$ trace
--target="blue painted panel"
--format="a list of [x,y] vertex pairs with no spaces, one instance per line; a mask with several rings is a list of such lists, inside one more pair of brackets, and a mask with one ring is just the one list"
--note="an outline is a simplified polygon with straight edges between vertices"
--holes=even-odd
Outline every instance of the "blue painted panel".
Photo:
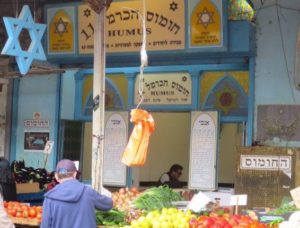
[[[38,167],[43,167],[45,156],[42,152],[24,152],[24,131],[41,132],[50,132],[50,140],[56,141],[52,152],[49,156],[46,168],[52,171],[54,163],[56,162],[57,125],[58,117],[57,115],[58,111],[58,76],[52,75],[42,77],[24,77],[20,79],[19,86],[17,93],[19,98],[17,105],[18,111],[13,114],[13,125],[16,129],[15,134],[15,145],[13,153],[15,155],[13,159],[22,160],[24,159],[27,166]],[[33,119],[33,112],[41,112],[41,119],[45,119],[49,120],[50,124],[49,128],[24,128],[24,119]]]

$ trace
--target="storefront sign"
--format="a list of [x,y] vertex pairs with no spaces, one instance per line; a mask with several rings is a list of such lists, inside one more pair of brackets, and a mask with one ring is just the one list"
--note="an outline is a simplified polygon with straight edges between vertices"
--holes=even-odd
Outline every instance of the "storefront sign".
[[47,10],[47,26],[49,30],[48,33],[48,54],[71,54],[75,53],[75,35],[74,31],[75,27],[74,28],[75,16],[75,6],[67,6],[69,7],[49,8]]
[[240,167],[241,169],[262,170],[290,170],[291,168],[291,160],[292,160],[291,156],[274,156],[254,155],[241,155],[240,158]]
[[24,127],[39,128],[49,128],[49,120],[43,119],[45,120],[41,119],[25,119],[24,122]]
[[[160,105],[187,105],[191,104],[192,86],[191,78],[189,73],[184,72],[182,73],[172,73],[150,74],[144,74],[144,82],[143,89],[144,99],[143,104]],[[137,104],[139,101],[139,95],[138,91],[139,87],[139,76],[138,74],[135,84],[135,103]]]
[[[185,45],[185,22],[184,17],[185,7],[184,0],[175,0],[170,2],[157,0],[146,0],[146,13],[145,17],[146,23],[147,50],[173,50],[184,49]],[[120,2],[112,2],[106,13],[106,52],[128,52],[139,51],[142,43],[143,27],[142,21],[143,11],[143,5],[142,1],[124,1]],[[94,30],[95,12],[86,4],[78,6],[78,21],[79,53],[84,54],[93,53],[93,38]]]
[[223,42],[224,36],[223,25],[224,21],[223,16],[223,0],[193,0],[189,2],[189,9],[190,29],[189,34],[190,32],[190,37],[189,46],[193,48],[194,47],[198,48],[201,47],[221,47],[225,44]]

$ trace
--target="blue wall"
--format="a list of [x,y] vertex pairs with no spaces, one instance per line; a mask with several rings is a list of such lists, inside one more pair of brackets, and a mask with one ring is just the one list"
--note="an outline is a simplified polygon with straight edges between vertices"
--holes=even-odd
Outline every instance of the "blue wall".
[[[47,76],[38,76],[24,77],[19,79],[18,86],[15,87],[14,93],[19,95],[18,97],[17,104],[13,104],[18,113],[13,113],[15,122],[15,135],[12,136],[13,153],[11,157],[17,160],[25,160],[26,166],[31,166],[35,168],[44,167],[44,163],[45,155],[40,152],[24,152],[24,131],[41,132],[50,132],[50,140],[54,140],[55,144],[52,153],[49,155],[46,168],[50,171],[52,170],[56,161],[56,151],[57,142],[56,144],[58,109],[58,94],[57,88],[59,81],[59,77],[56,75],[49,75]],[[34,119],[33,115],[36,111],[41,113],[41,119],[45,119],[50,121],[50,128],[25,128],[24,123],[24,119]]]
[[[277,5],[275,1],[263,1],[266,3],[262,6],[260,0],[253,1],[256,9],[260,9],[256,14],[256,24],[257,52],[255,72],[255,105],[256,109],[255,116],[256,118],[257,106],[260,105],[267,105],[271,104],[276,105],[300,105],[300,90],[296,89],[295,84],[294,66],[296,41],[300,19],[300,1],[296,0],[279,0]],[[266,142],[267,144],[276,145],[282,145],[286,146],[286,142]],[[300,146],[299,142],[289,142],[289,146]],[[255,132],[256,135],[256,126],[254,126]]]

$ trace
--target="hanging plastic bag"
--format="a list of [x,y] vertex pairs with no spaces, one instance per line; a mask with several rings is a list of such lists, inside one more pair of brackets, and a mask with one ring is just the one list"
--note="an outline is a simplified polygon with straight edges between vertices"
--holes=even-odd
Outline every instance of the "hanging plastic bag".
[[140,109],[131,109],[131,117],[130,121],[135,125],[132,132],[127,145],[123,154],[121,162],[129,166],[143,166],[146,160],[149,141],[151,135],[155,129],[155,125],[153,117],[147,111]]

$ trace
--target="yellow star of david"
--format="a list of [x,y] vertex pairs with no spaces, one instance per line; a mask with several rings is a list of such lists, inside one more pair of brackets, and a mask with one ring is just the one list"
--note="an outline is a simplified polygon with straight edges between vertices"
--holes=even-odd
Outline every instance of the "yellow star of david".
[[[16,61],[19,68],[20,73],[23,75],[27,73],[32,63],[33,59],[46,60],[46,58],[41,42],[41,40],[46,28],[45,24],[34,23],[30,10],[29,5],[24,5],[18,19],[14,18],[7,17],[3,17],[3,19],[8,36],[8,40],[6,42],[1,54],[11,55],[16,57]],[[28,30],[30,36],[31,42],[29,47],[27,51],[22,49],[18,38],[23,28],[24,29]]]

